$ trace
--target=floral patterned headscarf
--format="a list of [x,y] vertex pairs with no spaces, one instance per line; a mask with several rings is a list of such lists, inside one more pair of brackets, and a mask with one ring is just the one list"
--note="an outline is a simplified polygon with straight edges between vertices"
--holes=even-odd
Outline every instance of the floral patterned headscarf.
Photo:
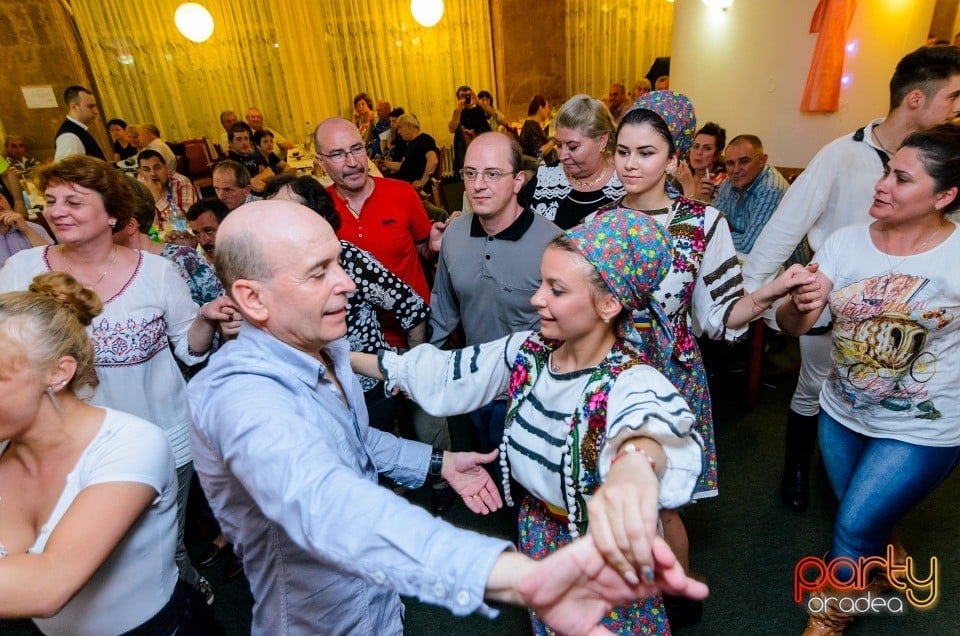
[[648,310],[651,323],[651,332],[657,344],[656,350],[649,350],[646,342],[636,330],[629,316],[618,325],[618,335],[639,349],[668,360],[671,355],[673,338],[669,321],[659,303],[651,296],[670,269],[672,262],[672,237],[654,218],[640,212],[621,208],[597,216],[593,220],[567,231],[567,235],[586,260],[597,269],[610,291],[629,312]]
[[694,107],[690,99],[683,94],[670,90],[663,90],[647,93],[638,98],[632,108],[642,108],[650,110],[659,115],[666,123],[671,133],[675,147],[680,156],[684,156],[692,147],[696,125],[696,117]]

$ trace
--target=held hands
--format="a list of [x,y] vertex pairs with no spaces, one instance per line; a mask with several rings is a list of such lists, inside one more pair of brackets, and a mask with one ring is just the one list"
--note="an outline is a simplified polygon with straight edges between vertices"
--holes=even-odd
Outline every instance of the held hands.
[[793,264],[775,279],[760,289],[746,296],[752,297],[755,308],[759,307],[763,310],[767,309],[777,300],[798,290],[812,292],[820,287],[816,273],[818,266],[813,263],[805,267],[799,264]]
[[461,497],[466,505],[472,512],[485,515],[501,508],[503,504],[498,488],[483,465],[494,461],[500,451],[495,450],[485,454],[470,452],[444,452],[444,458],[441,470],[441,475]]
[[606,563],[615,569],[628,582],[634,585],[642,583],[650,585],[654,580],[656,565],[652,553],[652,547],[657,537],[657,526],[659,515],[659,481],[646,456],[638,453],[627,453],[619,456],[613,464],[605,481],[588,502],[589,531]]
[[709,592],[706,585],[687,576],[664,541],[657,536],[652,546],[652,555],[656,574],[651,582],[638,585],[630,585],[603,558],[591,534],[539,561],[527,563],[520,571],[517,586],[519,602],[533,609],[548,624],[559,632],[574,635],[584,634],[594,636],[611,633],[597,624],[614,607],[660,592],[687,596],[694,599],[705,599]]
[[[791,289],[790,293],[797,310],[803,313],[807,313],[820,310],[826,303],[826,297],[824,287],[820,279],[816,274],[818,270],[818,263],[812,263],[801,271],[813,274],[811,281],[796,286]],[[801,267],[798,265],[794,265],[787,271],[789,272],[795,267]]]
[[222,334],[226,337],[233,337],[238,333],[242,318],[240,313],[229,297],[225,296],[220,297],[203,305],[200,310],[201,315],[207,320],[211,322],[218,322],[220,326]]

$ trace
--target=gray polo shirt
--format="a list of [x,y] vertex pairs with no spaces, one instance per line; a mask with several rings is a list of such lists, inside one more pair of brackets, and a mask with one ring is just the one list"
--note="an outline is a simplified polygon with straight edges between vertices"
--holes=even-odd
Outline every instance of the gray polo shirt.
[[540,264],[545,247],[562,230],[545,218],[526,208],[510,227],[493,236],[487,235],[475,214],[465,214],[451,222],[444,234],[435,282],[431,295],[430,342],[441,345],[462,321],[467,345],[488,342],[515,332],[539,329],[539,316],[529,301],[541,283]]

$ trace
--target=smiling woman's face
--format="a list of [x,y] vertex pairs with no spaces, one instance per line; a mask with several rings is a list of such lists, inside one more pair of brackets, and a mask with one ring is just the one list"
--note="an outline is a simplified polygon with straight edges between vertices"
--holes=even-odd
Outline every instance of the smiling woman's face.
[[75,184],[63,182],[56,182],[48,185],[45,191],[45,208],[43,214],[59,242],[69,244],[81,243],[105,233],[111,234],[111,217],[107,214],[102,196],[97,191]]

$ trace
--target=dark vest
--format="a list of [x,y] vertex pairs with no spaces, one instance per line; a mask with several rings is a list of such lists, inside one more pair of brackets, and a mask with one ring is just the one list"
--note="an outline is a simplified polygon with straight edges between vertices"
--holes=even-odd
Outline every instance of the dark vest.
[[84,147],[86,155],[106,160],[102,150],[94,138],[89,132],[79,125],[66,118],[57,131],[56,138],[65,133],[71,133],[76,135],[81,141]]

